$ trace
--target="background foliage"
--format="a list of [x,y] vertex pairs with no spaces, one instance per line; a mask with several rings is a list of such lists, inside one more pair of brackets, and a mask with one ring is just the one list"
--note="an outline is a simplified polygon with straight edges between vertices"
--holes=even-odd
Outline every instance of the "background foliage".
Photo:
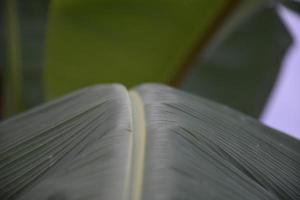
[[282,5],[294,11],[299,11],[299,3],[291,0],[271,1],[245,0],[175,1],[167,0],[161,1],[109,0],[1,0],[0,41],[0,67],[2,73],[1,108],[2,116],[9,116],[66,93],[91,84],[119,82],[129,87],[146,82],[159,82],[169,84],[231,106],[243,112],[257,117],[262,110],[274,84],[283,58],[292,40],[277,12],[277,6]]

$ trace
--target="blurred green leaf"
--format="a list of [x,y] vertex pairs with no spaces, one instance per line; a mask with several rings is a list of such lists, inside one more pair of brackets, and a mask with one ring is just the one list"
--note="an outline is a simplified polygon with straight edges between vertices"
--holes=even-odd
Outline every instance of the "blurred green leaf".
[[18,11],[19,15],[20,27],[20,37],[22,56],[21,54],[22,64],[22,73],[23,77],[22,84],[23,89],[24,105],[27,109],[32,107],[38,104],[43,102],[43,81],[42,79],[43,75],[44,61],[45,45],[47,22],[47,18],[49,3],[50,0],[18,0]]
[[2,73],[1,90],[2,113],[3,117],[7,117],[34,106],[42,102],[43,100],[42,73],[44,62],[43,56],[44,54],[44,44],[47,21],[47,11],[49,3],[49,0],[0,0],[1,25],[0,46],[0,69]]
[[1,47],[6,51],[5,54],[6,58],[3,62],[5,66],[3,69],[5,76],[3,77],[4,81],[3,87],[4,93],[3,104],[4,109],[3,110],[5,116],[10,116],[22,110],[24,106],[23,102],[22,89],[22,67],[20,41],[19,21],[17,7],[17,0],[5,0],[1,2],[3,6],[4,12],[4,27],[5,41],[3,45],[5,48]]
[[267,1],[244,1],[236,11],[236,12],[224,27],[224,29],[213,39],[213,43],[209,49],[201,55],[198,58],[193,64],[190,71],[185,78],[181,86],[182,89],[198,94],[233,107],[243,112],[257,117],[261,112],[273,86],[283,59],[287,50],[291,43],[291,38],[286,28],[279,17],[276,9],[276,5]]
[[204,35],[216,17],[227,4],[233,2],[229,0],[225,1],[221,0],[199,1],[195,0],[183,1],[166,0],[162,1],[155,0],[143,1],[129,0],[125,1],[115,0],[53,0],[51,6],[48,38],[47,45],[47,64],[45,72],[45,78],[46,96],[51,98],[83,86],[97,83],[116,82],[122,83],[129,87],[144,82],[169,82],[176,73],[198,41],[202,39]]
[[[4,113],[4,76],[4,67],[6,64],[6,56],[7,52],[5,47],[6,45],[5,33],[4,31],[0,31],[0,121],[3,117]],[[5,25],[4,20],[5,22],[4,9],[4,0],[0,0],[0,30],[4,30]]]

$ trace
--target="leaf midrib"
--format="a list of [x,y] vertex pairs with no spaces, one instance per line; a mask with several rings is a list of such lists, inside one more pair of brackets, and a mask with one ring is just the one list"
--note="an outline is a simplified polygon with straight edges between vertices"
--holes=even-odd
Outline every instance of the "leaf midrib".
[[146,131],[145,120],[144,105],[142,100],[139,94],[132,90],[128,92],[131,106],[131,123],[132,133],[130,149],[129,166],[127,174],[127,180],[125,183],[125,194],[124,196],[125,200],[140,200],[142,197],[143,186],[144,170],[145,151],[146,141]]

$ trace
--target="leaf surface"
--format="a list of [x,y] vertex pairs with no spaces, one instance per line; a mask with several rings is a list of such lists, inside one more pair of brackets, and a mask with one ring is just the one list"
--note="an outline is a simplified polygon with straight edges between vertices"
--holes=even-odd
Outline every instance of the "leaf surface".
[[155,199],[272,199],[298,199],[300,188],[300,141],[285,134],[265,126],[254,119],[230,108],[190,94],[161,85],[147,83],[128,92],[122,85],[100,85],[84,89],[15,117],[0,124],[0,199],[48,199],[105,199],[128,200]]

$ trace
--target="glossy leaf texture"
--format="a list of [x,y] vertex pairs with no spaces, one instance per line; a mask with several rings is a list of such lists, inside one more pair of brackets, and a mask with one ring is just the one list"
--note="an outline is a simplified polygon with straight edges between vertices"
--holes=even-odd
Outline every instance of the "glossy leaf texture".
[[199,199],[300,199],[300,141],[283,133],[265,126],[254,119],[230,108],[190,94],[163,85],[150,84],[137,87],[129,92],[121,85],[100,85],[84,89],[15,117],[0,124],[0,195],[1,199],[73,199],[113,199],[117,200]]

